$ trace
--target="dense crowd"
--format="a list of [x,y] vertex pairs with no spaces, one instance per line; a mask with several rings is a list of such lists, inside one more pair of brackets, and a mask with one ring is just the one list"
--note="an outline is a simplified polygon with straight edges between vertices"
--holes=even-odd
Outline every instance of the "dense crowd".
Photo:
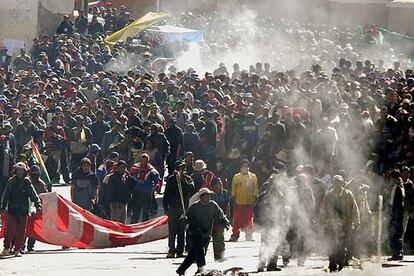
[[[24,230],[29,209],[25,195],[40,208],[40,203],[31,185],[40,193],[50,190],[40,178],[40,170],[33,155],[32,140],[41,152],[51,183],[70,182],[72,202],[102,217],[124,223],[135,223],[148,220],[158,209],[155,194],[163,193],[163,208],[169,219],[168,257],[181,257],[188,250],[187,258],[176,272],[182,276],[195,259],[200,270],[205,266],[204,251],[212,234],[215,260],[224,260],[224,233],[232,221],[232,242],[240,239],[240,230],[246,231],[246,240],[252,240],[254,222],[262,234],[262,251],[259,269],[278,270],[277,255],[282,255],[284,266],[295,256],[301,266],[309,253],[319,251],[323,239],[332,241],[330,248],[330,271],[341,270],[348,260],[361,254],[373,254],[379,194],[384,196],[384,221],[390,228],[384,239],[388,239],[393,260],[403,259],[403,233],[412,246],[414,191],[412,182],[414,150],[413,105],[414,75],[406,57],[389,46],[375,44],[375,37],[358,28],[332,27],[266,19],[254,19],[255,36],[246,35],[251,25],[244,26],[216,14],[206,17],[186,13],[173,18],[170,22],[205,31],[205,41],[200,44],[203,67],[220,66],[208,72],[197,72],[190,68],[178,68],[173,59],[188,51],[188,43],[167,43],[163,38],[144,31],[112,46],[106,44],[103,37],[125,27],[132,20],[126,9],[102,6],[93,9],[91,23],[81,11],[74,22],[66,15],[58,27],[56,35],[36,37],[30,50],[23,49],[13,61],[4,47],[0,52],[0,181],[4,207],[8,204],[7,221],[11,221],[5,241],[5,255],[14,247],[17,255],[24,246]],[[219,63],[233,53],[241,53],[257,49],[252,55],[257,60],[244,69],[245,60],[232,64]],[[277,229],[284,242],[271,250],[272,230]],[[324,225],[324,238],[318,237],[317,225]],[[362,253],[355,245],[358,241],[367,243]],[[18,185],[25,191],[21,197],[16,189]],[[173,62],[156,63],[166,57]],[[27,247],[33,251],[34,240]]]

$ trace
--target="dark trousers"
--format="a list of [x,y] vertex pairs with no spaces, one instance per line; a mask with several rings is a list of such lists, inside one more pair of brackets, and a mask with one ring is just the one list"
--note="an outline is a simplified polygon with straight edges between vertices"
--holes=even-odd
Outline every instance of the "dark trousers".
[[222,259],[224,256],[225,249],[224,230],[224,226],[222,225],[214,225],[212,232],[213,247],[214,255],[214,259],[217,260]]
[[177,154],[172,155],[170,154],[167,158],[167,163],[168,171],[168,175],[173,175],[175,171],[175,164],[177,160],[176,155]]
[[413,251],[414,249],[414,218],[413,220],[410,216],[408,219],[408,223],[405,236],[405,242],[410,244],[410,247]]
[[29,251],[34,249],[34,247],[36,240],[31,238],[28,238],[27,243],[27,248]]
[[[184,213],[183,212],[182,210],[178,208],[174,208],[170,207],[168,211],[168,220],[169,234],[168,239],[169,253],[173,254],[178,253],[176,254],[181,254],[184,252],[185,234],[185,225],[179,221],[180,216]],[[177,239],[177,244],[176,242]]]
[[329,255],[329,268],[331,272],[338,270],[338,271],[342,270],[345,265],[346,259],[346,242],[345,237],[348,235],[344,233],[339,231],[330,231],[328,236],[330,237],[331,243],[330,242],[331,247]]
[[72,172],[76,169],[80,167],[80,163],[82,159],[86,156],[87,153],[85,153],[87,152],[78,154],[72,153],[71,156],[71,172]]
[[403,242],[402,238],[403,232],[403,228],[404,210],[400,210],[397,208],[391,208],[390,212],[389,233],[389,239],[390,247],[392,254],[393,257],[402,257],[403,255]]
[[142,220],[140,221],[145,221],[149,220],[150,214],[151,209],[152,193],[134,192],[132,197],[133,207],[132,212],[133,210],[133,215],[131,219],[131,224],[138,223],[142,211]]
[[183,275],[187,269],[194,263],[194,260],[197,264],[198,268],[202,267],[206,265],[205,256],[205,249],[207,242],[208,244],[208,239],[200,236],[191,236],[192,245],[186,257],[183,262],[179,267],[176,272]]

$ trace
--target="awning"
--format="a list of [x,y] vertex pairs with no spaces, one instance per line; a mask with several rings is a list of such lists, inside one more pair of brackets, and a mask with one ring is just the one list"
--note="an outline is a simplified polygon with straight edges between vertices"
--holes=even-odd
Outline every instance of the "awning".
[[203,39],[203,33],[202,31],[184,28],[170,25],[163,25],[161,26],[151,26],[153,27],[147,29],[148,32],[151,32],[157,34],[163,35],[165,39],[169,42],[182,41],[190,41],[195,42],[202,41]]

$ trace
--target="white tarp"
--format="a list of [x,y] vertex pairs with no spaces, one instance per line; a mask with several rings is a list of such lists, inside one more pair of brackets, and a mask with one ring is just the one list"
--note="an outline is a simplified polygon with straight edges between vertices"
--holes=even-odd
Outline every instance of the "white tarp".
[[202,41],[203,39],[203,33],[202,31],[184,28],[170,25],[164,25],[160,26],[154,26],[147,29],[148,32],[153,32],[151,33],[159,34],[164,36],[168,42],[183,41],[190,41],[195,42]]

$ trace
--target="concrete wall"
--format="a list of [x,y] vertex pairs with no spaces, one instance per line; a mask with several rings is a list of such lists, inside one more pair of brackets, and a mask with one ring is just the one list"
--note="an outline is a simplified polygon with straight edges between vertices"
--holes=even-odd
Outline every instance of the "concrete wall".
[[0,45],[11,47],[13,43],[17,48],[21,48],[23,42],[26,47],[30,47],[34,38],[39,34],[48,33],[54,33],[58,25],[62,19],[63,14],[71,14],[73,10],[74,4],[73,0],[0,0]]
[[388,18],[388,29],[401,33],[405,34],[414,35],[414,1],[410,1],[404,0],[406,1],[394,1],[391,3],[387,4],[388,10],[389,11]]
[[334,1],[336,0],[330,2],[330,15],[329,15],[331,22],[341,25],[363,25],[374,24],[378,26],[386,28],[388,24],[388,11],[384,2],[373,2],[355,1],[351,2],[341,1]]
[[37,31],[38,11],[38,4],[37,0],[0,0],[0,45],[2,45],[5,39],[11,41],[9,40],[23,41],[27,45],[30,43]]

